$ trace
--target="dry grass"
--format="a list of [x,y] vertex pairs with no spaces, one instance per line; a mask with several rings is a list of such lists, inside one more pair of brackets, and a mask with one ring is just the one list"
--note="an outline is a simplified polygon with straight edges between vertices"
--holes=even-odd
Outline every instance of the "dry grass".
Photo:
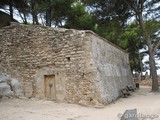
[[[145,79],[147,80],[143,80],[139,82],[141,84],[139,85],[148,86],[152,86],[152,79],[150,78]],[[160,76],[158,76],[158,82],[160,86]]]

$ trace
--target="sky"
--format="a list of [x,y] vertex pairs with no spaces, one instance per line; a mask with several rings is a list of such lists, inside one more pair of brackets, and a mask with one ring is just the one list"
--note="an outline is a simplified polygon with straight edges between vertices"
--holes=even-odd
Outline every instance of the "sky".
[[[149,56],[148,55],[144,57],[142,61],[144,64],[145,61],[149,61]],[[160,59],[155,59],[155,62],[160,65]],[[158,69],[157,72],[158,75],[160,75],[160,69]],[[147,71],[150,75],[150,71],[148,70]],[[146,72],[142,73],[145,74],[145,73]]]

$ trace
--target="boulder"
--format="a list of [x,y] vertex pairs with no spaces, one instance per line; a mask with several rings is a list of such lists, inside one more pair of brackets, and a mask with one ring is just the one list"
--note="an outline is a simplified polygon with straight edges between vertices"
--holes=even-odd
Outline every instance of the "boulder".
[[0,74],[0,83],[6,82],[11,79],[8,75],[2,74]]
[[12,94],[12,92],[10,86],[6,83],[0,83],[0,96],[8,96]]
[[23,95],[23,91],[21,85],[18,80],[14,79],[12,79],[10,84],[11,86],[11,88],[15,95],[19,96]]
[[7,98],[16,97],[23,96],[23,91],[21,85],[17,79],[11,78],[8,74],[2,73],[0,73],[0,98],[4,97],[2,98],[7,97]]

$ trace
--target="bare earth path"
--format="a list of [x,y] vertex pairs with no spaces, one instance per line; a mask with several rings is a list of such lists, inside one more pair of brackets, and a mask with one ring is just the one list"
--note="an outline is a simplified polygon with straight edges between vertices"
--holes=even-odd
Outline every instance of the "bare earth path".
[[157,117],[159,118],[152,119],[146,118],[148,119],[142,119],[142,118],[139,120],[160,120],[160,93],[154,93],[150,92],[150,88],[148,87],[141,87],[141,89],[139,90],[135,90],[137,91],[131,94],[133,95],[127,98],[121,98],[116,101],[115,102],[103,108],[97,108],[85,107],[77,105],[71,104],[61,103],[57,103],[52,101],[38,100],[23,100],[15,99],[11,100],[3,101],[0,102],[0,120],[120,120],[119,116],[118,115],[123,113],[127,109],[132,109],[137,108],[138,113],[145,115],[148,115],[148,117]]

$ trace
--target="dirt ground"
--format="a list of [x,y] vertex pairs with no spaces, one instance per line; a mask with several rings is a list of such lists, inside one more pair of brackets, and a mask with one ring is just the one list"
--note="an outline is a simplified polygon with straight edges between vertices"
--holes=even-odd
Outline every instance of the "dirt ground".
[[[142,80],[142,81],[139,80],[140,85],[145,86],[152,86],[152,79],[148,76],[146,80]],[[158,76],[158,81],[160,87],[160,76]]]
[[[30,100],[26,99],[21,100],[23,99],[2,100],[0,103],[0,120],[120,120],[120,116],[124,113],[125,110],[130,109],[137,109],[139,120],[160,120],[160,93],[154,93],[150,92],[151,88],[147,86],[141,86],[141,88],[135,92],[130,96],[127,98],[121,98],[119,99],[113,103],[102,108],[84,107],[79,105],[63,103],[59,103],[52,101],[41,100],[33,99]],[[144,118],[147,117],[146,119]],[[156,119],[151,119],[154,118]]]

